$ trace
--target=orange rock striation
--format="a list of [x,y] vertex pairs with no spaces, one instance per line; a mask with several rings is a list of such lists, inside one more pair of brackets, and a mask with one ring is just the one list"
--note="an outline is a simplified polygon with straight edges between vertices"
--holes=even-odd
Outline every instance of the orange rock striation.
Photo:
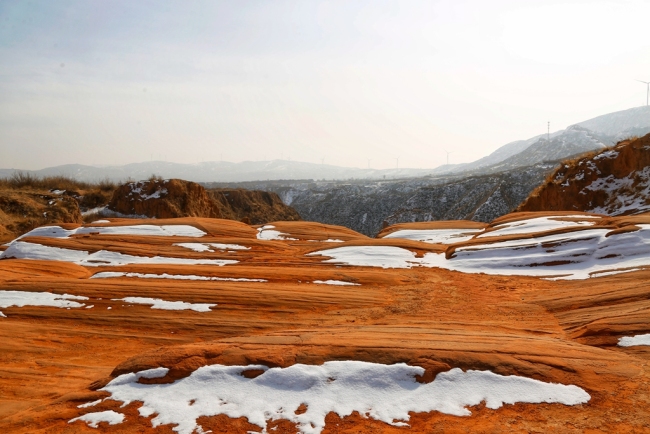
[[[345,248],[372,253],[388,247],[410,251],[414,258],[452,258],[465,248],[486,251],[501,242],[536,242],[550,236],[558,237],[555,250],[576,244],[567,240],[592,232],[642,236],[650,216],[607,217],[588,213],[522,213],[505,216],[485,227],[468,222],[411,223],[385,229],[381,235],[393,237],[372,239],[342,227],[306,222],[275,222],[268,224],[282,236],[264,240],[262,228],[235,221],[205,218],[164,219],[152,221],[113,219],[82,227],[67,225],[67,236],[26,236],[8,247],[0,260],[0,297],[11,291],[75,296],[80,308],[30,305],[1,307],[0,328],[0,431],[10,433],[135,432],[175,433],[173,425],[152,426],[154,415],[142,416],[137,401],[121,408],[121,402],[108,399],[86,408],[78,406],[110,396],[100,389],[120,375],[163,367],[169,369],[161,378],[141,379],[141,383],[174,383],[189,376],[202,366],[257,364],[282,368],[297,364],[318,365],[328,361],[351,360],[386,364],[403,363],[425,369],[418,381],[425,384],[453,368],[485,371],[577,386],[591,395],[588,402],[577,405],[520,402],[493,409],[482,404],[470,408],[472,415],[463,417],[437,412],[411,413],[407,426],[393,426],[357,412],[345,417],[329,412],[323,433],[394,432],[460,433],[465,432],[644,432],[650,422],[650,347],[617,347],[619,337],[650,333],[650,270],[641,259],[633,271],[575,280],[546,280],[532,276],[472,274],[431,266],[383,268],[326,261],[335,249]],[[260,427],[246,419],[217,414],[198,417],[198,426],[216,433],[260,432]],[[162,257],[170,264],[88,262],[74,263],[77,252],[103,252],[139,258]],[[132,235],[127,232],[142,224],[187,227],[202,231],[203,236]],[[129,296],[214,306],[208,311],[154,309],[149,305],[126,301]],[[101,421],[96,429],[82,421],[68,422],[81,415],[112,410],[125,418],[115,426]],[[446,234],[439,243],[418,241],[417,230],[431,239],[437,231],[471,231],[470,239],[451,244]],[[267,432],[296,433],[296,425],[282,418],[267,421]],[[172,263],[174,259],[238,261],[219,266]],[[102,233],[102,228],[121,228],[121,233]],[[29,258],[44,251],[52,257]],[[399,237],[399,231],[408,231],[408,239]]]

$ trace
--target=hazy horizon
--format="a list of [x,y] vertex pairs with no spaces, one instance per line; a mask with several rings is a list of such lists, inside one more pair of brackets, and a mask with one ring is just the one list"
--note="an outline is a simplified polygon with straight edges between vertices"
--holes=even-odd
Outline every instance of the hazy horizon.
[[233,2],[106,1],[0,2],[0,167],[32,170],[66,164],[113,166],[155,160],[183,163],[218,161],[238,162],[282,159],[363,168],[384,169],[399,167],[432,168],[445,164],[448,150],[452,165],[482,158],[504,144],[545,133],[548,120],[552,131],[610,112],[645,105],[646,86],[634,80],[650,81],[650,42],[644,34],[650,4],[642,1],[468,1],[397,2],[393,1],[324,2],[270,1]]

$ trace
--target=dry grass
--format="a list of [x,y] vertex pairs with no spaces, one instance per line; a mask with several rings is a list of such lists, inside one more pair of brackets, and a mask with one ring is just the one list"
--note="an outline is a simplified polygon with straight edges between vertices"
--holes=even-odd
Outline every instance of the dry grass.
[[7,178],[0,178],[0,243],[10,240],[36,227],[46,224],[69,223],[80,223],[95,220],[98,215],[82,216],[81,211],[88,210],[106,205],[110,200],[117,184],[107,179],[93,183],[79,181],[69,177],[61,176],[38,177],[26,172],[17,172]]
[[19,171],[7,178],[0,178],[0,188],[11,189],[57,190],[99,190],[104,192],[113,191],[116,187],[116,183],[108,179],[103,180],[96,183],[90,183],[76,180],[76,179],[64,176],[56,176],[38,177],[26,172]]

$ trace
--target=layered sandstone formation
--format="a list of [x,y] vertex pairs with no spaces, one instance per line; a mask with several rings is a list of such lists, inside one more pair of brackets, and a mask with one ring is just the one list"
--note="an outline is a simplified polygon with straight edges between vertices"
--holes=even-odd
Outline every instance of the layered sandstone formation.
[[519,206],[518,211],[530,211],[575,210],[616,215],[633,214],[650,210],[650,134],[640,138],[626,140],[618,143],[615,147],[564,162],[555,172],[550,175],[545,183],[539,187]]
[[[650,275],[650,214],[616,217],[570,212],[511,214],[489,224],[470,222],[435,222],[403,224],[385,229],[377,239],[369,238],[344,227],[307,222],[273,222],[258,227],[231,220],[196,218],[148,220],[108,219],[91,224],[41,227],[5,247],[0,262],[0,342],[0,431],[11,433],[122,432],[235,433],[258,432],[296,433],[499,432],[643,432],[650,421],[650,346],[619,347],[620,338],[650,333],[650,292],[645,284]],[[279,409],[268,393],[276,393],[276,400],[299,399]],[[426,390],[416,401],[408,397],[419,390]],[[543,386],[544,396],[529,391]],[[369,407],[355,407],[355,402],[367,402]],[[502,395],[490,395],[503,386]],[[382,396],[399,397],[384,402]]]

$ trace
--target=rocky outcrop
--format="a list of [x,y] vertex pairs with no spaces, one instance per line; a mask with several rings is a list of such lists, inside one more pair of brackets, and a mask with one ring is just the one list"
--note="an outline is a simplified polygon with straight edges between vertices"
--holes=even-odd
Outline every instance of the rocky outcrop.
[[218,205],[201,185],[192,182],[175,179],[167,180],[150,179],[152,180],[127,183],[116,189],[108,206],[110,210],[127,215],[136,215],[159,218],[196,217],[223,218]]
[[109,210],[125,215],[161,218],[196,217],[218,218],[244,221],[248,223],[259,224],[277,220],[300,220],[298,213],[281,201],[277,194],[260,191],[251,191],[240,189],[220,189],[209,191],[199,184],[193,182],[176,179],[167,180],[152,179],[145,181],[127,183],[117,188],[108,206]]
[[214,189],[209,191],[213,199],[219,204],[219,208],[224,212],[225,218],[229,218],[247,222],[250,224],[261,224],[273,221],[297,221],[302,219],[296,210],[289,206],[285,205],[276,193],[264,191],[254,191],[243,189]]
[[546,182],[533,192],[517,211],[534,211],[577,210],[612,215],[633,214],[650,210],[650,134],[641,138],[624,141],[609,149],[564,162],[558,169],[547,178]]

